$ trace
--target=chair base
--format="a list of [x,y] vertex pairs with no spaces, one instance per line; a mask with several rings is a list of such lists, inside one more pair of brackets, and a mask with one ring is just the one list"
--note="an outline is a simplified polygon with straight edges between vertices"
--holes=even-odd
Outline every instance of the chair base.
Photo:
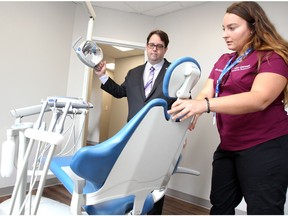
[[[71,211],[70,210],[70,206],[66,205],[62,203],[45,197],[41,197],[39,208],[37,214],[38,215],[72,215]],[[11,199],[7,199],[9,200],[6,200],[0,204],[0,215],[9,215],[9,211],[11,203]],[[32,196],[32,201],[33,203],[33,198],[35,198],[35,196]],[[28,209],[27,208],[24,210],[28,212]],[[18,213],[15,214],[18,215]]]

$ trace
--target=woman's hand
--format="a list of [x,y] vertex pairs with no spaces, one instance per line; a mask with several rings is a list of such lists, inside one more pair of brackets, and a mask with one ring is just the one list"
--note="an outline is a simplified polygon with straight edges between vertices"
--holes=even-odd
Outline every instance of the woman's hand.
[[[172,119],[174,120],[178,119],[181,121],[182,121],[192,116],[197,115],[195,114],[201,114],[207,110],[207,104],[205,100],[193,100],[189,99],[183,100],[184,99],[179,99],[173,103],[171,108],[168,112],[168,114],[172,115]],[[192,123],[189,128],[193,129],[199,116],[199,115],[192,121]]]

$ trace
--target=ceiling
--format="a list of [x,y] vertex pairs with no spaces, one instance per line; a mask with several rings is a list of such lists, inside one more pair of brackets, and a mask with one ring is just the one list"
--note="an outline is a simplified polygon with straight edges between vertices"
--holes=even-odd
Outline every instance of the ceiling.
[[206,2],[200,1],[153,1],[149,0],[151,1],[93,1],[91,2],[93,6],[111,9],[126,12],[144,15],[148,16],[155,17],[159,16],[178,11],[184,9],[197,6],[198,5],[205,3]]
[[124,52],[117,49],[112,46],[113,45],[103,44],[97,43],[97,45],[101,48],[104,55],[104,59],[106,57],[114,58],[112,59],[123,58],[135,56],[142,55],[144,54],[144,50],[136,49]]
[[[184,9],[197,6],[206,2],[202,1],[153,1],[148,1],[91,1],[92,5],[96,7],[104,8],[121,11],[125,12],[138,14],[152,17],[156,17],[174,12]],[[104,44],[98,44],[101,48],[105,56],[103,57],[108,56],[112,58],[122,58],[139,55],[141,55],[145,52],[142,50],[135,50],[123,52],[118,50],[110,45]]]

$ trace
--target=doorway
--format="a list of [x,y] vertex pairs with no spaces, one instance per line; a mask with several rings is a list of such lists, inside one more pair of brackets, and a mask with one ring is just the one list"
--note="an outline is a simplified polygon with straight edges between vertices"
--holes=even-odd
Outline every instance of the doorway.
[[[114,69],[107,66],[107,73],[116,83],[121,84],[124,80],[127,73],[132,68],[144,63],[146,60],[145,48],[145,44],[142,44],[124,41],[115,40],[111,39],[95,38],[93,37],[97,44],[102,49],[104,57],[106,64],[115,64]],[[101,93],[98,96],[98,104],[100,95],[101,101],[101,109],[99,117],[99,142],[106,140],[114,135],[126,124],[128,111],[127,100],[126,98],[118,99],[113,97],[109,94],[100,89]],[[94,76],[93,81],[93,85],[96,84],[97,86],[91,88],[99,90],[100,83],[98,77]],[[115,46],[128,48],[132,48],[134,50],[125,51],[121,51],[114,47]],[[92,95],[96,91],[92,89]],[[97,98],[92,96],[92,100]],[[92,101],[92,103],[96,103],[96,101]]]

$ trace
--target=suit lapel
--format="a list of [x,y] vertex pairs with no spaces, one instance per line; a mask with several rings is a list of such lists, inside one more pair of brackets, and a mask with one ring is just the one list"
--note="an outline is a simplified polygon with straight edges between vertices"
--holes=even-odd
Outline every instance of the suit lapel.
[[152,91],[162,82],[165,75],[167,69],[169,65],[166,61],[165,61],[155,81],[153,85]]
[[144,83],[143,76],[145,68],[145,66],[147,62],[145,64],[140,67],[139,68],[139,73],[136,73],[140,75],[139,76],[137,80],[138,80],[139,84],[138,87],[139,85],[139,90],[141,95],[144,99],[144,100],[146,99],[144,87]]

